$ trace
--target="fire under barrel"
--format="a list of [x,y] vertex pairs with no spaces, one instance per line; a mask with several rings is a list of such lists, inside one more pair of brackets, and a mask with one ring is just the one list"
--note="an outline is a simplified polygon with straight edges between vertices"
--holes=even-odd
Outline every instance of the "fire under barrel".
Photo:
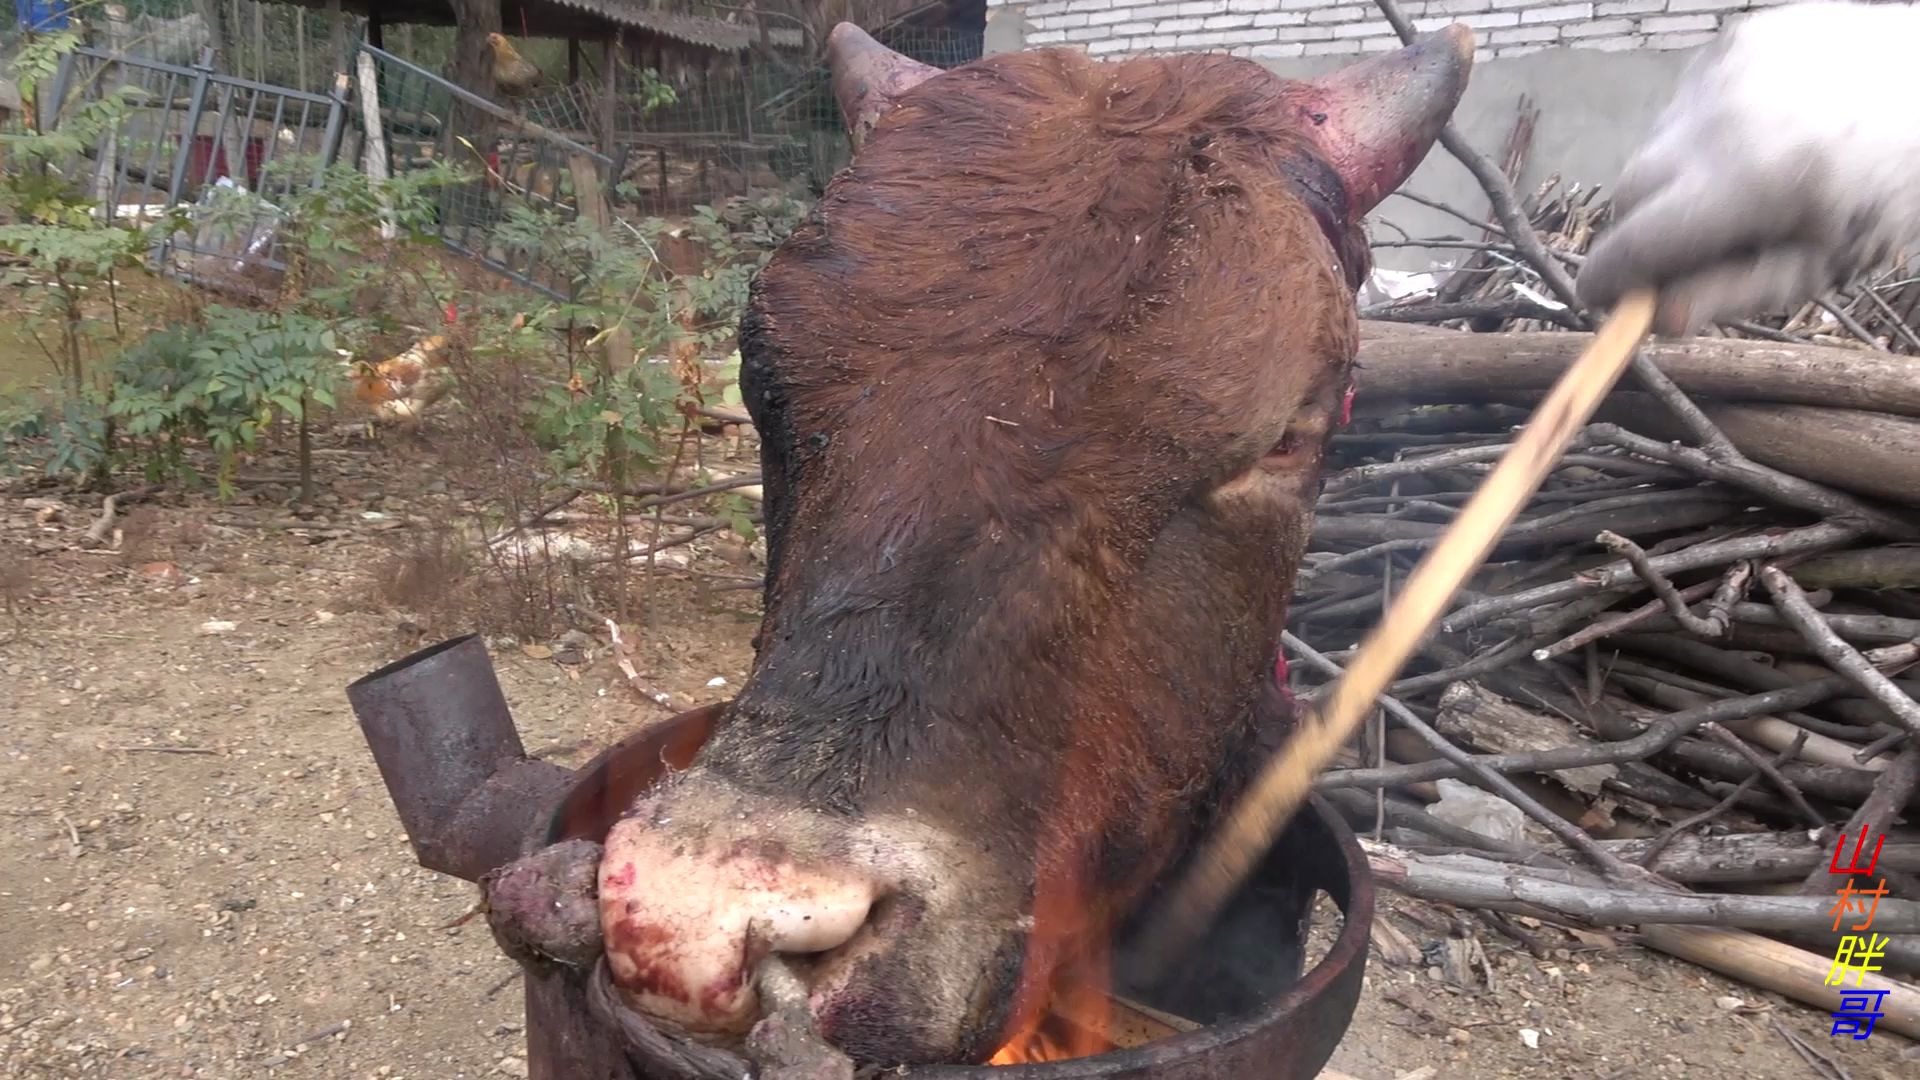
[[[1039,1028],[995,1057],[1010,1064],[916,1067],[893,1072],[936,1080],[1217,1080],[1255,1076],[1277,1080],[1310,1080],[1319,1074],[1346,1032],[1360,993],[1374,904],[1373,884],[1353,833],[1317,799],[1298,816],[1176,977],[1156,987],[1119,987],[1094,1001],[1057,1002]],[[683,713],[614,744],[577,772],[527,759],[482,641],[469,635],[435,645],[373,672],[349,686],[348,696],[421,866],[472,881],[535,850],[568,840],[600,841],[619,814],[669,770],[686,767],[723,717],[723,703]],[[746,1059],[716,1053],[678,1070],[633,1053],[634,1020],[617,1032],[590,1007],[589,978],[561,966],[525,963],[528,1069],[533,1080],[699,1080],[752,1075]],[[1316,899],[1325,892],[1344,917],[1325,955],[1309,967],[1306,941]],[[1059,1058],[1061,1047],[1094,1047],[1084,1056]]]

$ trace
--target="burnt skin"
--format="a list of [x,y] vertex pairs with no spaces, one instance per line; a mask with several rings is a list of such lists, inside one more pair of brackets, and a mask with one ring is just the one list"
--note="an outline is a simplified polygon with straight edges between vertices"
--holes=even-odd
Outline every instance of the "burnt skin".
[[[769,568],[754,671],[694,766],[645,798],[608,838],[608,866],[639,865],[640,881],[600,880],[613,972],[637,1009],[715,1039],[736,1033],[756,1015],[748,970],[769,949],[801,957],[821,1034],[857,1059],[887,1065],[985,1058],[1061,966],[1105,939],[1284,734],[1291,704],[1273,680],[1274,659],[1330,436],[1343,411],[1358,334],[1352,290],[1367,270],[1360,214],[1409,172],[1458,95],[1463,70],[1448,73],[1442,105],[1383,106],[1356,123],[1340,115],[1359,87],[1430,85],[1431,55],[1356,81],[1301,85],[1234,58],[1197,55],[1100,63],[1064,49],[992,57],[918,83],[888,103],[856,160],[756,279],[741,331],[743,397],[761,434]],[[835,933],[768,931],[804,909],[835,921]],[[672,940],[634,943],[614,931],[622,920],[672,930]],[[673,967],[681,998],[654,972]]]

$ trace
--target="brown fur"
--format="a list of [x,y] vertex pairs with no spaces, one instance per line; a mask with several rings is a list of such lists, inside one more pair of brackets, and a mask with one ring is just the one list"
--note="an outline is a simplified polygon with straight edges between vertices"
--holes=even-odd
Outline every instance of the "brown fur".
[[[1352,295],[1366,252],[1337,176],[1312,154],[1291,85],[1247,61],[1203,55],[1097,63],[1069,50],[994,56],[909,91],[758,280],[743,328],[743,392],[763,438],[770,568],[757,667],[702,760],[712,775],[753,796],[858,820],[905,813],[974,842],[1043,909],[1041,930],[1027,946],[1022,1010],[1060,959],[1105,936],[1252,763],[1260,736],[1285,720],[1270,668],[1357,336]],[[990,1052],[1008,1012],[1010,974],[942,970],[905,946],[874,966],[874,997],[851,996],[822,1019],[831,1038],[858,1057],[918,1061],[954,1048],[912,1031],[919,983],[994,977],[1001,992],[974,1021],[972,1052]]]

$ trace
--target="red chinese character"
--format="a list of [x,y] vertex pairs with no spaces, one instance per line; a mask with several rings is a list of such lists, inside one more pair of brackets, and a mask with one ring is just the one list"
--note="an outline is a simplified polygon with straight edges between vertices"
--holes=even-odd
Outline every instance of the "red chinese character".
[[1885,840],[1884,834],[1878,837],[1871,858],[1864,867],[1857,864],[1864,847],[1869,826],[1863,822],[1851,861],[1847,867],[1841,867],[1840,862],[1845,847],[1846,835],[1842,833],[1837,842],[1835,851],[1830,862],[1830,871],[1835,874],[1871,874],[1877,864],[1877,860]]

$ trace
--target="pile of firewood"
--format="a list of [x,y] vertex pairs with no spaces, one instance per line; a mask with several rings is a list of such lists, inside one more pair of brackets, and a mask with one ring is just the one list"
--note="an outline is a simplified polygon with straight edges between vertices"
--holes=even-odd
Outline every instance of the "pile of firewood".
[[[1825,1009],[1860,1011],[1841,991],[1878,993],[1878,1025],[1920,1039],[1920,987],[1888,977],[1920,975],[1920,680],[1920,360],[1912,319],[1920,281],[1898,265],[1773,319],[1723,322],[1689,343],[1644,345],[1630,375],[1573,445],[1381,703],[1375,724],[1315,786],[1373,836],[1375,878],[1392,889],[1483,913],[1534,949],[1512,912],[1568,926],[1635,927],[1643,944]],[[1486,216],[1434,204],[1469,227],[1459,237],[1378,239],[1376,245],[1470,251],[1430,293],[1364,309],[1358,418],[1338,439],[1284,642],[1296,691],[1332,682],[1423,554],[1472,495],[1541,396],[1586,344],[1588,331],[1602,313],[1581,310],[1572,281],[1611,210],[1598,191],[1547,182],[1525,199],[1512,188],[1530,147],[1533,115],[1526,102],[1499,164],[1448,130],[1441,142],[1483,185]],[[1404,39],[1412,30],[1393,0],[1376,1]]]
[[[1576,313],[1569,309],[1508,239],[1502,226],[1431,200],[1416,200],[1458,218],[1460,233],[1427,238],[1377,237],[1376,249],[1425,248],[1444,268],[1435,271],[1440,281],[1432,290],[1363,309],[1363,317],[1386,321],[1443,325],[1481,332],[1585,329]],[[1729,319],[1705,332],[1710,337],[1758,339],[1920,355],[1920,332],[1913,327],[1920,316],[1920,268],[1901,261],[1875,271],[1842,290],[1787,311],[1747,320]],[[1577,273],[1589,248],[1611,219],[1612,203],[1600,187],[1568,184],[1555,174],[1518,204],[1544,247],[1569,273]]]
[[[1754,341],[1697,341],[1644,348],[1667,380],[1622,383],[1394,687],[1378,724],[1318,787],[1363,828],[1400,843],[1376,849],[1375,869],[1384,884],[1425,898],[1582,926],[1639,926],[1645,943],[1820,1005],[1838,1000],[1824,981],[1838,941],[1865,908],[1835,924],[1835,893],[1849,878],[1828,869],[1840,834],[1887,838],[1873,873],[1853,880],[1857,889],[1887,883],[1871,931],[1887,936],[1884,970],[1920,974],[1920,830],[1900,825],[1920,804],[1920,360],[1865,351]],[[1356,421],[1337,439],[1286,639],[1297,692],[1324,682],[1382,615],[1393,591],[1479,485],[1538,397],[1587,339],[1567,333],[1474,334],[1365,322]],[[1461,828],[1457,813],[1432,813],[1456,777],[1509,804],[1510,828]],[[1920,1036],[1920,990],[1886,981],[1886,1026]],[[1455,807],[1482,797],[1454,788]]]

